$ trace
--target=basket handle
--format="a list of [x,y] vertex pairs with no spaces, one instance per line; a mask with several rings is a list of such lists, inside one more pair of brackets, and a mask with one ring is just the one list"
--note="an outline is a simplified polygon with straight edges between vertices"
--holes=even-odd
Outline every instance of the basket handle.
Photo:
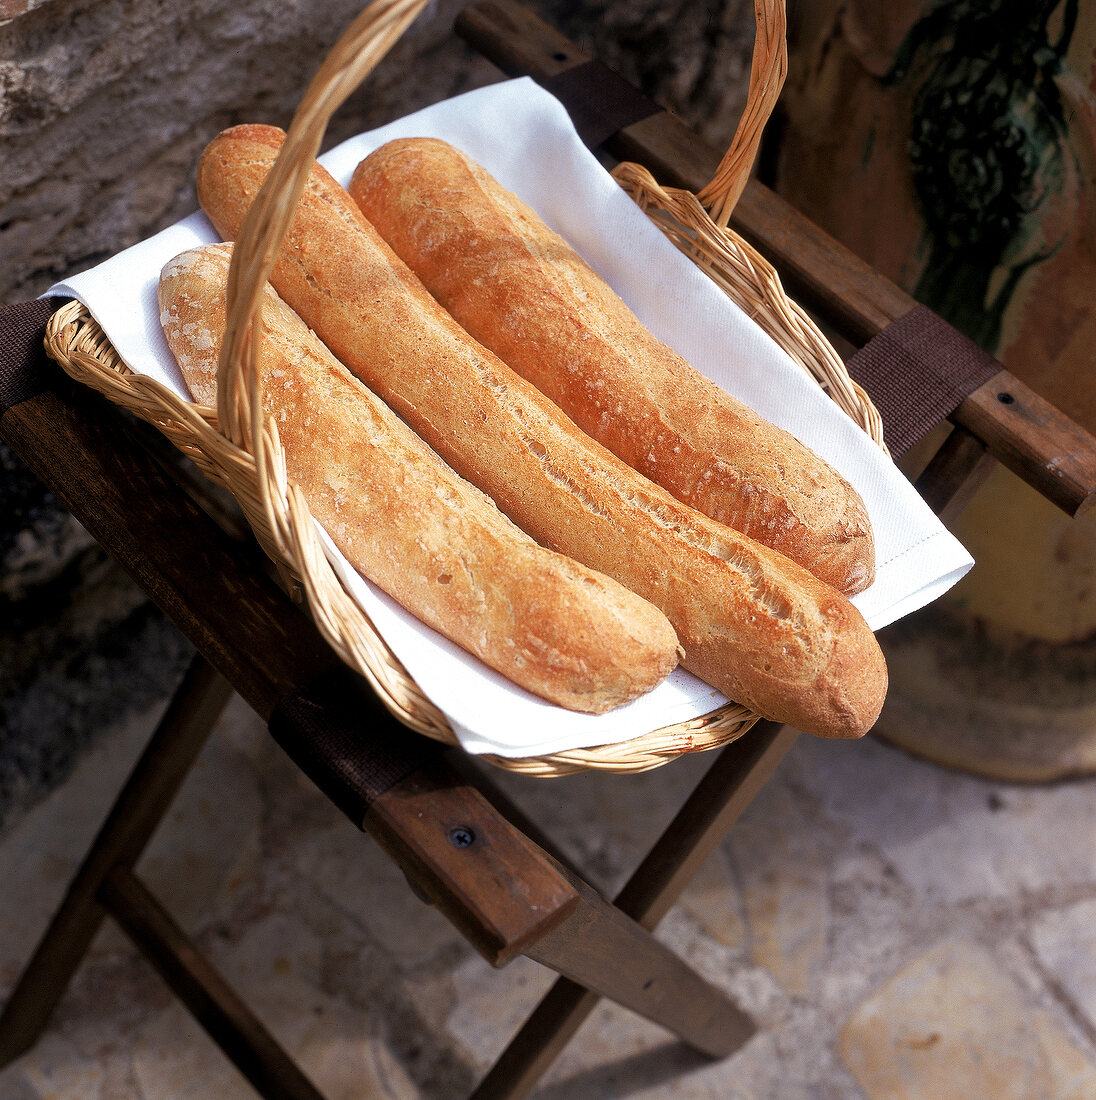
[[256,457],[261,468],[267,460],[268,448],[262,444],[269,428],[264,426],[254,367],[256,341],[253,332],[265,285],[289,228],[331,116],[371,72],[430,0],[375,0],[358,15],[333,46],[305,92],[273,166],[245,218],[233,248],[227,287],[226,331],[218,367],[218,422],[221,433]]
[[760,144],[764,130],[781,92],[787,73],[786,13],[785,0],[755,0],[756,34],[746,106],[729,148],[720,162],[713,179],[696,195],[720,228],[727,228],[732,212],[748,181]]

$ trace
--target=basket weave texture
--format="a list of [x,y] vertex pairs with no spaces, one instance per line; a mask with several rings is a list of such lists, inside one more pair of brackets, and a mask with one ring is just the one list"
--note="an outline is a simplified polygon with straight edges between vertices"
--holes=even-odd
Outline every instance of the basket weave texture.
[[[364,676],[391,712],[411,730],[456,745],[454,729],[400,663],[330,566],[304,496],[288,479],[275,425],[261,417],[253,364],[260,297],[332,115],[427,4],[427,0],[377,0],[359,15],[328,55],[301,102],[279,156],[234,245],[228,288],[228,320],[218,377],[217,409],[187,403],[156,381],[130,371],[84,306],[74,301],[54,314],[46,336],[46,348],[68,374],[155,425],[209,478],[232,493],[264,549],[289,584],[300,591],[318,628],[344,662]],[[619,164],[613,175],[668,237],[820,384],[841,409],[883,447],[881,422],[869,399],[850,379],[841,360],[804,311],[786,296],[774,268],[726,224],[749,175],[765,123],[782,86],[786,64],[783,0],[757,0],[757,34],[747,106],[737,133],[712,182],[698,194],[663,188],[637,164]],[[615,744],[518,759],[489,756],[484,758],[505,769],[546,777],[588,770],[629,773],[656,767],[684,753],[720,747],[744,735],[759,718],[741,705],[729,703],[706,715]]]

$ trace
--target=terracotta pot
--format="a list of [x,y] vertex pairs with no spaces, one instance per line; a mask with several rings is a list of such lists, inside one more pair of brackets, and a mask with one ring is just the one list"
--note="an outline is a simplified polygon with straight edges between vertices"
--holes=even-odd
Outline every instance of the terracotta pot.
[[[1066,0],[1014,4],[1009,0],[806,0],[790,4],[790,72],[782,103],[773,181],[778,190],[826,229],[1000,358],[1019,378],[1096,432],[1096,294],[1096,7]],[[942,600],[881,636],[893,673],[891,696],[877,730],[880,735],[936,760],[998,777],[1042,779],[1096,771],[1096,517],[1069,520],[1005,470],[998,469],[954,528],[978,563],[966,579]]]

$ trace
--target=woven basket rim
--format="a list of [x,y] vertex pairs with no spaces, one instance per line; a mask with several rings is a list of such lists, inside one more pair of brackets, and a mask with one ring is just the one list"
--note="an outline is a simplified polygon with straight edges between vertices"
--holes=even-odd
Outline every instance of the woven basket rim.
[[[229,289],[229,321],[219,379],[218,409],[193,404],[127,366],[88,310],[77,300],[52,315],[45,348],[69,375],[158,427],[210,479],[230,489],[263,548],[285,578],[300,586],[315,625],[343,661],[366,678],[396,720],[415,731],[454,746],[460,743],[450,723],[403,667],[366,613],[351,596],[327,558],[303,495],[288,481],[275,425],[263,422],[250,390],[252,345],[250,316],[296,203],[304,177],[292,156],[269,194],[256,200],[254,226],[245,225],[234,247]],[[714,222],[706,207],[690,192],[664,190],[639,166],[622,164],[613,176],[669,237],[806,370],[863,429],[882,445],[880,418],[865,394],[851,382],[839,357],[807,315],[786,296],[772,267],[732,230]],[[732,701],[704,715],[610,744],[527,757],[482,756],[497,767],[546,778],[592,769],[624,774],[655,768],[682,754],[724,746],[744,735],[760,717]],[[304,131],[295,142],[296,157],[311,166],[329,116],[425,5],[427,0],[377,0],[357,18],[330,54],[305,97],[282,151],[289,147],[299,123]],[[771,79],[764,66],[754,65],[754,79]],[[720,210],[725,210],[725,177],[718,184]],[[779,10],[779,26],[783,26],[783,0],[764,0]],[[757,29],[772,43],[771,19]],[[754,118],[747,139],[753,140],[759,124]],[[772,103],[771,91],[762,90],[764,101]]]
[[[263,548],[289,584],[304,585],[307,604],[319,631],[347,664],[368,680],[387,708],[407,728],[456,747],[460,742],[444,714],[430,702],[358,605],[353,603],[358,621],[352,625],[369,636],[375,652],[348,651],[346,639],[332,623],[333,613],[322,613],[333,586],[350,598],[325,556],[284,553],[262,529],[261,509],[239,489],[241,478],[256,479],[255,461],[247,452],[228,443],[218,430],[216,410],[183,400],[161,383],[133,371],[118,353],[84,303],[74,299],[51,316],[45,338],[45,348],[69,376],[158,428],[211,480],[229,489]],[[549,777],[593,769],[624,774],[655,768],[680,755],[730,743],[751,729],[759,717],[738,703],[728,702],[706,714],[640,734],[628,740],[528,757],[508,757],[483,753],[482,758],[501,768],[535,776]],[[297,518],[298,526],[307,515],[307,505]]]

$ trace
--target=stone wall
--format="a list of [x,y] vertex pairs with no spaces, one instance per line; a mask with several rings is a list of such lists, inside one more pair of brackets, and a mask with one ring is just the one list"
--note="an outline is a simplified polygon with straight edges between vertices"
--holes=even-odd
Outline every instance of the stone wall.
[[[333,42],[362,6],[360,0],[193,0],[0,0],[0,302],[26,299],[186,215],[196,207],[191,173],[202,146],[221,128],[245,120],[287,125],[305,86]],[[187,659],[187,646],[0,442],[0,827],[64,775],[90,742],[124,712],[169,690]],[[718,141],[729,139],[742,102],[753,32],[748,0],[716,0],[704,6],[676,0],[538,0],[528,5]],[[462,0],[437,0],[333,120],[325,144],[495,78],[500,74],[451,34]]]
[[[355,0],[336,0],[321,4],[304,0],[203,0],[190,4],[124,0],[48,0],[0,29],[0,160],[4,165],[0,223],[6,261],[0,276],[0,299],[13,300],[37,293],[68,271],[87,266],[190,212],[196,206],[191,171],[202,146],[222,127],[244,120],[286,125],[308,81],[334,40],[362,6]],[[412,29],[380,71],[341,113],[331,130],[334,137],[358,129],[403,107],[420,105],[469,86],[479,69],[448,31],[457,5],[447,0]],[[412,79],[408,79],[409,57],[417,58]]]

